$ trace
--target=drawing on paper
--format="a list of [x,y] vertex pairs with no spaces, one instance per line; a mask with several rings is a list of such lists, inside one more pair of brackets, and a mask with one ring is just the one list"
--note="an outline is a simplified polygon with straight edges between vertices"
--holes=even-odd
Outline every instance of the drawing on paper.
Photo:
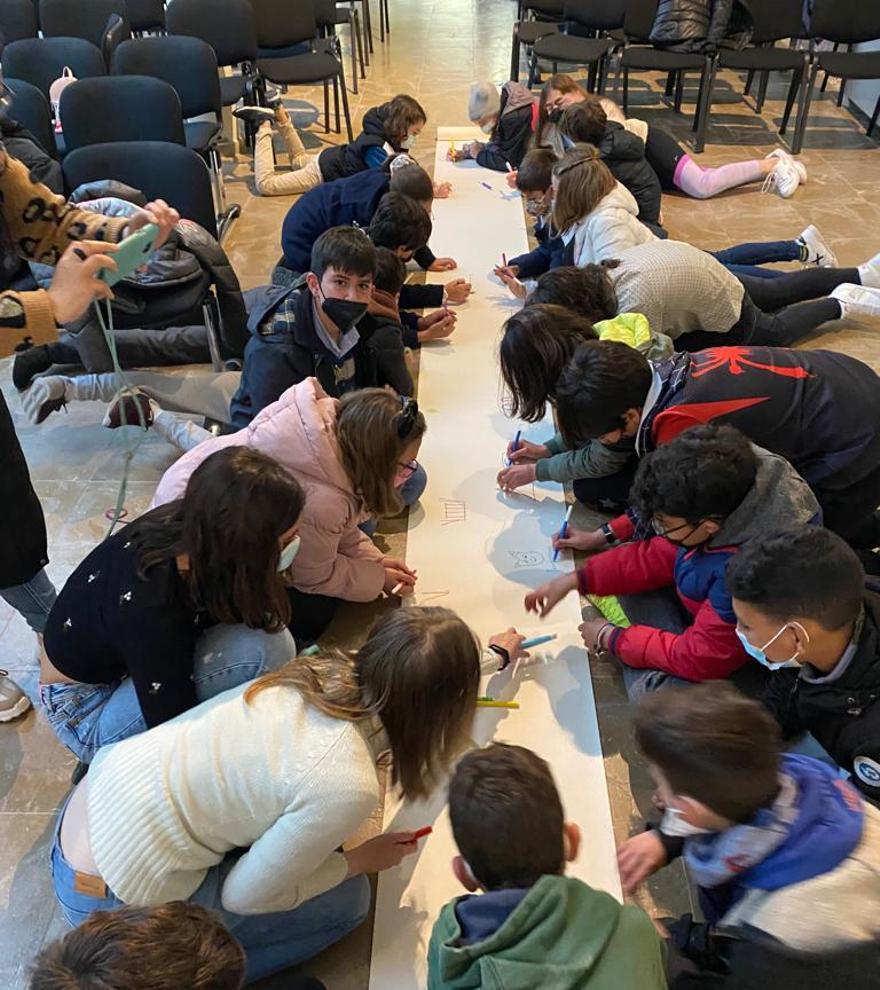
[[456,499],[442,498],[440,499],[442,510],[441,525],[447,525],[465,521],[467,517],[466,510],[466,503],[462,500]]
[[436,604],[442,599],[449,595],[449,590],[442,590],[440,591],[417,592],[415,598],[418,605],[432,605]]
[[543,563],[545,559],[544,555],[536,551],[507,551],[513,560],[514,567],[518,568],[533,567]]

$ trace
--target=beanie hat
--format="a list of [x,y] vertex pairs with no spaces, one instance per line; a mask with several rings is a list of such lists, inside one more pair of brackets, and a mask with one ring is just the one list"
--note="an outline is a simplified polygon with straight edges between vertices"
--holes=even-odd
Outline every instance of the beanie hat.
[[500,109],[500,97],[496,86],[489,82],[481,81],[472,84],[469,94],[468,107],[468,116],[471,121],[475,121],[485,116],[497,114]]

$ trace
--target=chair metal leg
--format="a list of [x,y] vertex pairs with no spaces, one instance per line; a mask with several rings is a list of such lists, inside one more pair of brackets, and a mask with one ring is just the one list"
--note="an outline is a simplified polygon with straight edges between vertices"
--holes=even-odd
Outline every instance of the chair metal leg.
[[685,76],[685,72],[681,71],[676,74],[674,102],[674,108],[676,112],[680,113],[682,104],[683,94],[683,88]]
[[520,55],[519,31],[519,21],[513,25],[511,55],[509,79],[518,83],[519,79]]
[[352,142],[354,139],[352,128],[350,112],[347,91],[345,83],[342,64],[340,62],[341,92],[343,111],[347,131],[348,141]]
[[755,73],[755,70],[751,69],[747,72],[746,82],[743,93],[744,98],[749,96],[753,82]]
[[598,67],[598,63],[595,61],[588,65],[587,85],[587,90],[591,93],[596,93]]
[[847,80],[845,78],[841,78],[840,80],[838,96],[837,101],[837,106],[842,107],[844,99],[845,93],[845,89]]
[[665,94],[667,97],[672,96],[678,74],[675,70],[668,72],[665,87]]
[[813,95],[814,88],[819,69],[818,63],[814,63],[808,79],[805,73],[802,89],[801,105],[796,126],[795,136],[792,145],[792,153],[798,155],[801,151]]
[[538,71],[538,59],[533,49],[529,56],[529,69],[527,81],[527,88],[531,90],[534,86]]
[[329,90],[329,81],[325,79],[323,83],[324,93],[324,115],[325,133],[330,133]]
[[384,43],[386,32],[386,23],[385,18],[386,12],[386,8],[384,0],[378,0],[380,21],[380,42]]
[[625,116],[628,115],[628,102],[629,80],[629,70],[625,66],[622,70],[623,74],[622,95],[622,107]]
[[766,96],[769,80],[769,71],[762,71],[756,103],[755,113],[760,114],[762,111]]
[[695,152],[700,153],[704,150],[708,113],[708,102],[710,88],[714,81],[714,75],[716,71],[716,63],[712,57],[707,57],[701,74],[694,125],[695,135]]
[[340,104],[339,103],[339,89],[340,75],[335,75],[332,80],[334,105],[335,133],[341,134]]
[[364,10],[365,15],[364,22],[364,26],[365,38],[367,42],[367,64],[369,64],[369,54],[374,53],[374,48],[372,28],[371,0],[363,0]]
[[[356,9],[352,8],[353,22],[353,30],[356,41],[360,67],[360,79],[366,79],[363,40],[360,23],[360,16]],[[354,92],[357,93],[357,84],[355,81]]]
[[350,35],[352,72],[352,90],[354,94],[358,93],[357,51],[357,35],[353,17],[353,11],[349,10],[348,23]]
[[870,137],[871,133],[877,122],[880,115],[880,95],[874,109],[873,114],[866,130],[866,136]]
[[384,9],[385,27],[385,32],[388,36],[391,33],[390,28],[390,21],[389,0],[379,0],[383,5]]
[[780,136],[784,134],[787,128],[789,120],[805,69],[802,68],[793,72],[786,100],[786,104],[779,131]]

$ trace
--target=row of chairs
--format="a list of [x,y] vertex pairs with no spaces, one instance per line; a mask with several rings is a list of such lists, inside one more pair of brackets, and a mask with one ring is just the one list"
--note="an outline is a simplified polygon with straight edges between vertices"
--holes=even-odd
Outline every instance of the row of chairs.
[[[786,131],[796,101],[798,106],[792,151],[800,152],[818,74],[825,71],[824,89],[829,77],[841,78],[841,98],[846,79],[880,79],[880,52],[852,52],[854,44],[880,39],[880,4],[855,0],[812,0],[809,28],[804,25],[804,0],[744,0],[752,16],[753,28],[749,46],[742,50],[724,49],[709,54],[678,52],[653,46],[649,40],[658,8],[658,0],[520,0],[519,20],[514,24],[510,78],[519,78],[521,49],[528,49],[529,85],[534,85],[540,61],[552,63],[554,73],[560,63],[587,67],[587,85],[592,91],[604,92],[611,57],[618,54],[623,108],[628,109],[630,72],[659,71],[667,74],[666,94],[674,98],[675,109],[680,112],[686,73],[700,73],[693,123],[695,150],[703,151],[717,73],[723,69],[747,72],[745,95],[749,94],[756,75],[759,79],[754,112],[762,112],[770,71],[790,72],[791,79],[779,133]],[[819,41],[829,41],[848,50],[828,52],[819,50]],[[880,97],[866,131],[869,136],[880,114]],[[797,40],[809,42],[807,50],[791,46]]]

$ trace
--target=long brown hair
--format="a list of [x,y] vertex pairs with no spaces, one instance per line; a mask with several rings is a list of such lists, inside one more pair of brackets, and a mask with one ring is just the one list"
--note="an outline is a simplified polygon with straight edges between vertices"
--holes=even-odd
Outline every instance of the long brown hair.
[[384,117],[383,126],[385,135],[391,145],[397,150],[401,150],[401,143],[407,136],[409,128],[415,124],[426,123],[427,119],[425,111],[416,99],[406,94],[398,94],[384,105]]
[[394,486],[394,478],[404,450],[423,436],[426,430],[425,420],[414,400],[400,397],[387,389],[367,388],[347,393],[340,399],[336,423],[336,435],[341,463],[368,512],[376,517],[394,515],[402,509],[402,502]]
[[593,212],[600,201],[614,189],[616,181],[607,166],[600,159],[598,150],[591,144],[577,144],[564,154],[553,168],[553,176],[556,181],[556,186],[554,191],[552,221],[557,230],[563,232]]
[[582,94],[584,99],[589,98],[589,93],[569,74],[555,74],[550,76],[542,88],[539,100],[539,111],[538,122],[535,133],[535,146],[541,147],[546,143],[544,134],[550,122],[548,117],[547,104],[549,91],[555,90],[565,94],[576,92]]
[[397,610],[377,620],[363,646],[351,657],[336,651],[300,656],[277,671],[261,677],[247,689],[244,700],[249,701],[261,691],[274,686],[294,687],[312,705],[330,717],[353,721],[377,716],[389,737],[393,785],[399,785],[404,797],[423,797],[431,790],[456,756],[468,744],[480,680],[480,646],[473,633],[453,611],[444,608],[412,606]]
[[153,565],[185,555],[190,559],[186,582],[192,602],[218,623],[239,623],[273,632],[283,630],[290,618],[290,605],[283,580],[277,569],[280,555],[279,536],[291,528],[301,515],[305,500],[302,488],[290,473],[270,457],[246,447],[236,446],[220,450],[208,456],[190,476],[183,498],[149,512],[126,527],[126,537],[134,546],[142,579]]

